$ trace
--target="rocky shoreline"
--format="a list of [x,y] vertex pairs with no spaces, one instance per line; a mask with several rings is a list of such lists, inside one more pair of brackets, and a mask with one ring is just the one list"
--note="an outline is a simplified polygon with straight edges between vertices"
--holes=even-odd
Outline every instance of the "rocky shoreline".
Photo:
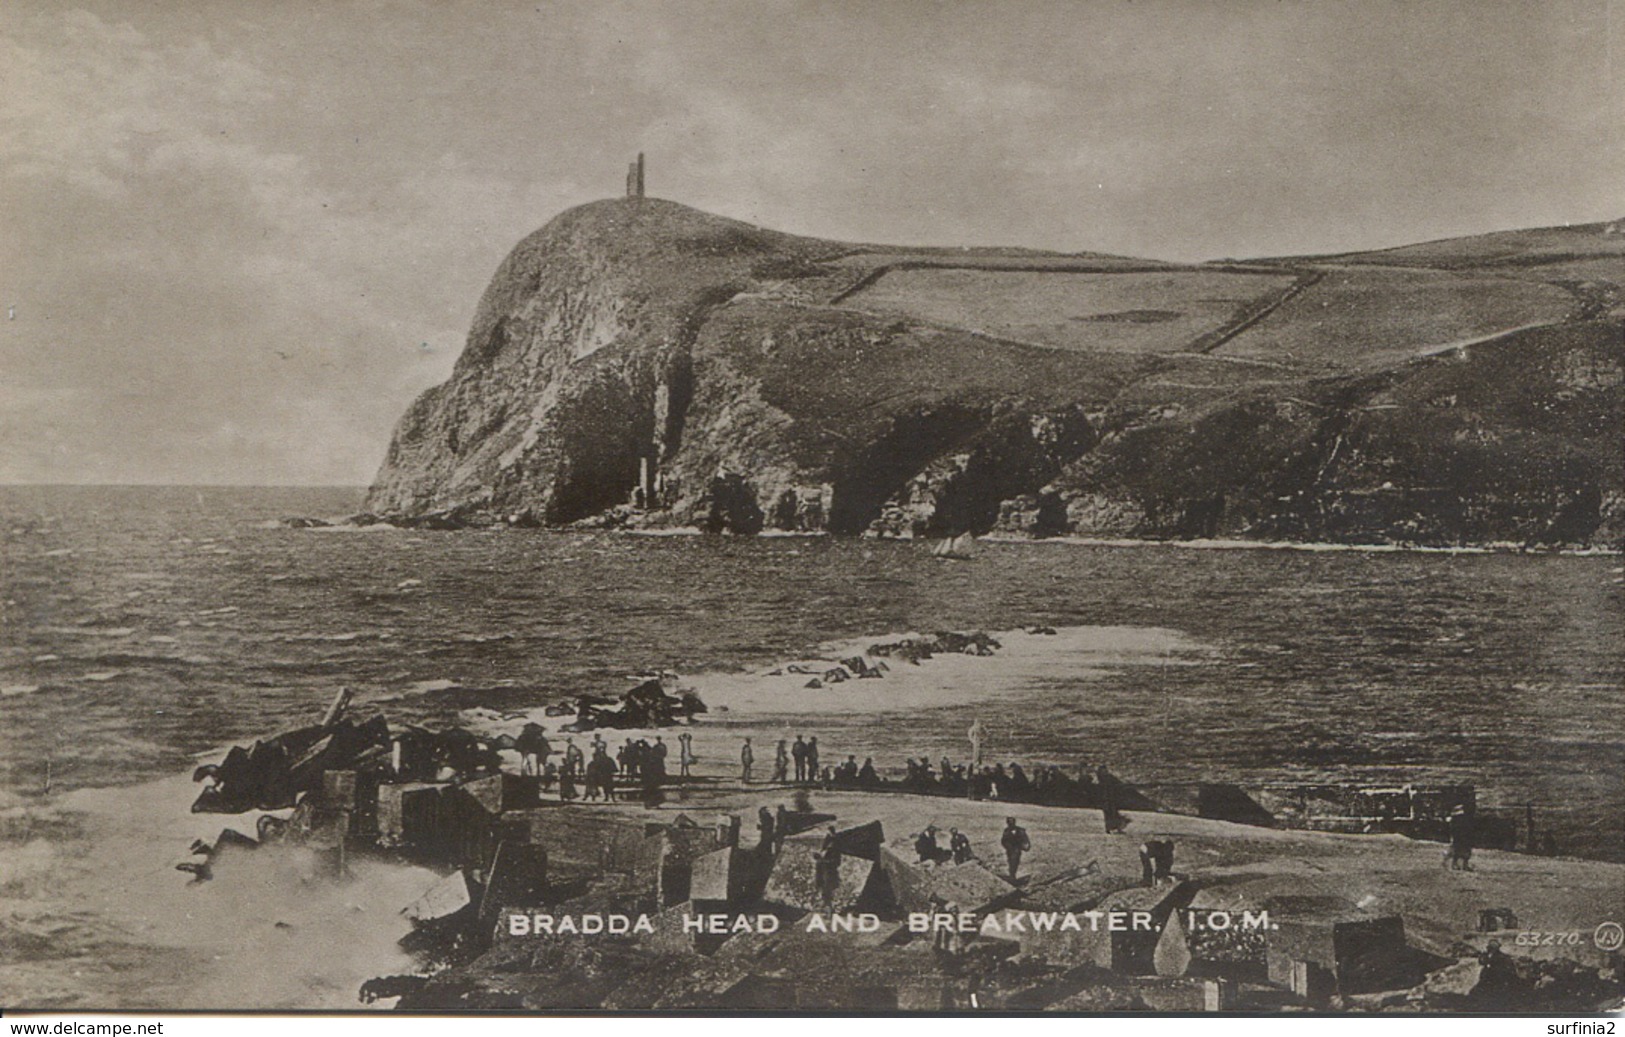
[[[1625,553],[1625,547],[1594,544],[1556,544],[1534,545],[1505,540],[1460,542],[1380,541],[1367,540],[1325,541],[1231,538],[1134,538],[1066,534],[1044,535],[995,531],[976,539],[985,544],[1066,544],[1090,547],[1165,547],[1220,550],[1267,550],[1531,554],[1577,556],[1618,556]],[[513,516],[498,516],[485,511],[451,511],[416,514],[382,514],[363,512],[331,517],[288,516],[267,524],[280,528],[302,530],[361,531],[380,529],[441,532],[517,530],[554,533],[597,532],[626,535],[678,536],[704,536],[716,533],[694,526],[661,524],[657,521],[611,522],[594,518],[562,527],[550,527]],[[763,530],[752,535],[765,538],[836,536],[826,530]],[[869,532],[862,539],[935,542],[936,538],[905,532],[894,534]]]

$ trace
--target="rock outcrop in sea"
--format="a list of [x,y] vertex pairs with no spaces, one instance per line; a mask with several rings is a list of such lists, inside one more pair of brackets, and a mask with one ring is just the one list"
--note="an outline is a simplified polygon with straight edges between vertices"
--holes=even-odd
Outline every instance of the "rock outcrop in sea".
[[1372,543],[1618,546],[1625,540],[1625,240],[1600,225],[1487,235],[1364,254],[1192,265],[1024,250],[883,248],[790,236],[654,198],[593,202],[562,214],[515,247],[487,288],[453,376],[415,401],[401,420],[365,507],[382,519],[430,527],[477,524],[810,531],[926,536],[980,533]]

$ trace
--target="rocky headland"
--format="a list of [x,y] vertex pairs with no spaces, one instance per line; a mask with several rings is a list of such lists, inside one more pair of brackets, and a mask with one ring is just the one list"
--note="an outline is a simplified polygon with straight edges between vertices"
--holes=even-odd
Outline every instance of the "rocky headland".
[[794,237],[657,199],[624,198],[570,209],[519,243],[487,287],[453,376],[415,401],[400,421],[361,518],[420,526],[573,526],[936,536],[968,532],[1125,538],[1218,538],[1372,544],[1618,547],[1625,541],[1625,234],[1616,223],[1493,234],[1368,253],[1182,265],[1111,256],[1010,250],[889,248]]

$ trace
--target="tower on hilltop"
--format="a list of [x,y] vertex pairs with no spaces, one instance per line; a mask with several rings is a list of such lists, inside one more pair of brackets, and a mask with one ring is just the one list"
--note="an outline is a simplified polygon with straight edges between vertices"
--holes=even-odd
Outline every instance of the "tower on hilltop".
[[645,192],[645,161],[644,154],[640,152],[635,162],[629,164],[626,182],[626,197],[634,199],[643,199]]

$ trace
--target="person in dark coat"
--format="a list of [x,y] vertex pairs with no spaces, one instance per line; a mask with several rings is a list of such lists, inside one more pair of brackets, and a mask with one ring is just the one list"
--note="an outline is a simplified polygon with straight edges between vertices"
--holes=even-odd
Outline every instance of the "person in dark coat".
[[[636,770],[636,777],[641,778],[651,763],[654,755],[653,745],[646,739],[638,739],[634,746],[633,764]],[[627,775],[630,780],[634,775]]]
[[855,759],[855,755],[849,755],[846,760],[835,769],[835,780],[840,784],[849,786],[856,783],[860,768]]
[[1010,770],[1010,794],[1014,797],[1022,797],[1031,791],[1032,787],[1031,781],[1019,763],[1012,763]]
[[1149,887],[1158,885],[1165,881],[1174,881],[1172,870],[1175,846],[1173,840],[1165,838],[1152,838],[1144,841],[1139,850],[1142,867],[1142,882]]
[[1009,875],[1012,883],[1016,878],[1022,855],[1031,849],[1030,839],[1025,829],[1018,825],[1015,817],[1008,817],[1001,838],[1001,845],[1006,853]]
[[1101,805],[1105,831],[1109,834],[1120,833],[1126,829],[1128,822],[1118,807],[1115,787],[1115,779],[1110,775],[1105,766],[1101,764],[1096,771],[1097,794]]
[[1474,870],[1470,862],[1474,846],[1473,817],[1466,810],[1464,806],[1459,804],[1453,808],[1447,822],[1449,845],[1447,856],[1447,865],[1452,870]]
[[618,766],[605,749],[599,749],[589,767],[596,765],[597,775],[589,780],[589,789],[596,787],[607,802],[615,802],[617,798],[615,787],[615,777]]
[[562,801],[568,802],[577,799],[577,758],[567,755],[563,765],[559,772],[559,794]]
[[916,851],[918,863],[936,863],[939,859],[941,852],[936,840],[934,827],[928,827],[926,830],[916,835],[914,847]]
[[815,856],[815,883],[827,910],[832,907],[834,896],[839,884],[839,868],[842,856],[838,844],[835,825],[830,825]]
[[664,745],[658,743],[651,747],[640,771],[641,797],[645,809],[656,809],[664,800],[663,786],[666,779]]
[[1516,961],[1502,950],[1500,941],[1491,939],[1482,953],[1477,956],[1480,967],[1479,981],[1471,993],[1480,1010],[1513,1011],[1517,1006],[1526,1005],[1532,991],[1529,985],[1519,973]]
[[955,864],[962,864],[974,859],[974,854],[968,837],[956,828],[951,828],[950,851],[952,859]]
[[602,748],[595,748],[591,757],[579,771],[583,785],[584,799],[590,802],[599,799],[599,783],[601,772],[599,761],[603,754]]
[[797,735],[795,741],[791,747],[790,751],[794,761],[795,781],[799,783],[805,782],[807,775],[807,746],[801,735]]
[[813,736],[808,741],[806,751],[807,779],[811,781],[819,780],[819,754],[817,737]]
[[758,809],[758,851],[765,853],[772,852],[775,843],[776,829],[776,819],[774,815],[765,805]]
[[992,789],[991,774],[991,768],[984,765],[979,770],[974,768],[968,778],[968,795],[970,799],[978,801],[987,800]]

